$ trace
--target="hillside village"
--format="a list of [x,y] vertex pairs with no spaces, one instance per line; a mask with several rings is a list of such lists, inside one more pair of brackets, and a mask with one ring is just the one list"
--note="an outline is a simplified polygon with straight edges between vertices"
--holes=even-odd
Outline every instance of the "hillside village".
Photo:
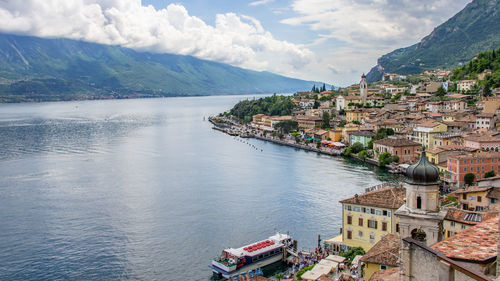
[[[368,84],[364,74],[359,83],[344,88],[328,90],[324,86],[290,96],[269,98],[270,106],[259,104],[259,111],[280,112],[276,115],[261,113],[247,115],[255,112],[251,102],[235,106],[232,110],[213,119],[215,125],[224,127],[225,131],[245,137],[254,137],[332,155],[350,156],[372,164],[386,167],[392,172],[405,174],[405,182],[397,185],[387,183],[367,188],[364,193],[340,200],[343,212],[340,235],[325,241],[325,248],[336,255],[359,250],[363,255],[353,260],[351,265],[360,270],[346,280],[491,280],[497,275],[498,219],[500,191],[500,89],[491,78],[495,71],[484,69],[474,75],[465,75],[467,79],[455,79],[464,76],[463,68],[454,71],[436,70],[414,75],[385,74],[382,81]],[[324,275],[303,280],[331,280]],[[285,107],[288,100],[293,103],[293,107]]]

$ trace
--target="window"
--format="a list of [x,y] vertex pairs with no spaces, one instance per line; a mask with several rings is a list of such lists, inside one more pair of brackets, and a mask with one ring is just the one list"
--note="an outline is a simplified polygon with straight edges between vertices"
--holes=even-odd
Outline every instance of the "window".
[[350,211],[351,211],[351,205],[347,205],[347,210]]
[[383,210],[383,216],[387,216],[387,211],[385,210]]
[[455,222],[453,221],[451,221],[450,224],[453,228],[455,226]]
[[363,232],[361,231],[358,232],[359,237],[363,237]]
[[366,208],[364,207],[361,208],[363,213],[367,212],[366,211]]
[[387,231],[387,222],[382,222],[382,231]]
[[463,224],[461,227],[462,230],[465,230],[466,228],[465,224],[464,226]]
[[371,208],[373,209],[370,209],[370,214],[375,214],[375,209]]
[[494,198],[491,198],[490,201],[493,205],[496,201]]
[[358,224],[359,226],[363,226],[363,218],[359,218],[358,220]]
[[380,270],[386,270],[387,269],[387,265],[380,265]]
[[375,220],[368,220],[368,227],[371,228],[377,229],[377,221]]
[[468,171],[467,170],[466,166],[465,168],[464,166],[464,172]]
[[467,199],[465,192],[462,196],[462,199],[465,200],[466,200],[466,197]]
[[378,210],[377,211],[376,209],[375,214],[379,216],[382,215],[382,211]]
[[347,233],[347,239],[352,239],[352,231],[348,230]]
[[347,216],[347,224],[351,225],[352,223],[352,216]]
[[399,233],[400,229],[399,230],[399,225],[397,222],[396,227],[396,232]]
[[481,202],[482,200],[481,196],[477,196],[477,202]]
[[370,233],[370,240],[374,240],[375,238],[375,234],[374,233]]
[[353,208],[353,211],[358,212],[360,212],[360,207],[356,206],[353,206],[352,210]]
[[417,209],[421,209],[422,207],[422,199],[419,195],[417,198]]

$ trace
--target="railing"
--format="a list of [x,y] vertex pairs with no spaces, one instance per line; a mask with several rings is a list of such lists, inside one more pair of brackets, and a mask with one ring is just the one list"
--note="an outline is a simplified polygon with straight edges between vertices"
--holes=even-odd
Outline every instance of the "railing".
[[369,192],[373,191],[378,190],[385,187],[391,186],[392,184],[388,182],[384,182],[386,183],[379,184],[371,187],[365,188],[365,192]]

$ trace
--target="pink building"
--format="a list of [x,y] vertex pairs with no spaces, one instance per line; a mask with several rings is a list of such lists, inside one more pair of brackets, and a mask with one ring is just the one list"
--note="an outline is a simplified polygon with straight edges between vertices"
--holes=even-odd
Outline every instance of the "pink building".
[[495,137],[491,136],[471,136],[469,137],[465,137],[464,140],[464,146],[476,149],[479,149],[487,151],[496,151],[496,152],[500,151],[500,138]]

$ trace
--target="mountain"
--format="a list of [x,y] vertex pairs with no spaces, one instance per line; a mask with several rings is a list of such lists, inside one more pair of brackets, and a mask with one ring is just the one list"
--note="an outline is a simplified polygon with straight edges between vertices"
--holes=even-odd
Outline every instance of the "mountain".
[[475,0],[470,3],[461,11],[444,23],[433,30],[433,32],[424,38],[417,44],[404,48],[398,49],[379,58],[377,65],[371,69],[367,76],[369,82],[380,80],[383,73],[414,74],[419,73],[426,69],[448,69],[456,67],[471,60],[474,56],[480,52],[497,48],[500,44],[500,1],[496,0]]
[[156,54],[145,52],[138,52],[131,49],[115,46],[97,44],[67,39],[44,39],[35,37],[6,34],[0,34],[0,102],[40,100],[64,100],[79,99],[189,95],[235,94],[256,93],[291,92],[299,90],[309,90],[314,84],[319,85],[321,83],[289,78],[271,73],[248,70],[221,63],[198,59],[194,57],[168,54]]

